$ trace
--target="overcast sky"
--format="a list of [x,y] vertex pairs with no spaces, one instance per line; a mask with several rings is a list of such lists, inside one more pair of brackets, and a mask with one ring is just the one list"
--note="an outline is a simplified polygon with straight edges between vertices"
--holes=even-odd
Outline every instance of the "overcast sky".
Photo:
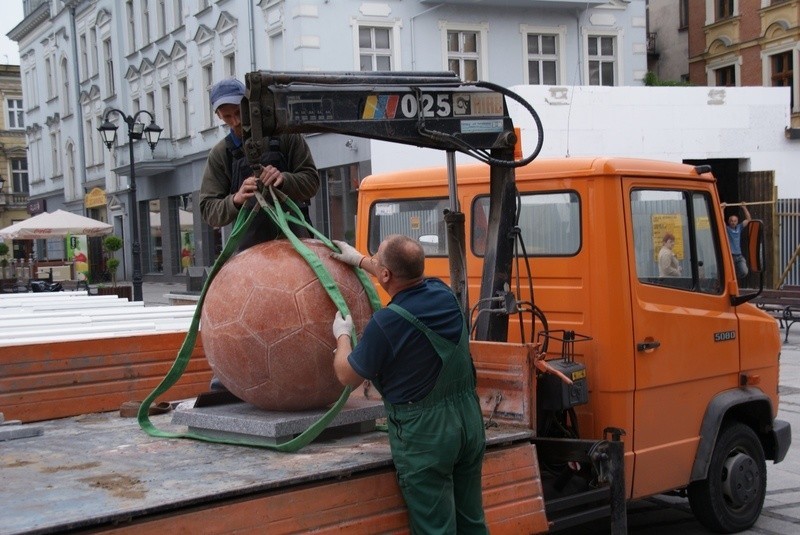
[[0,63],[18,65],[20,64],[18,43],[8,38],[6,34],[21,22],[23,18],[23,0],[4,0],[2,3],[2,16],[0,16]]

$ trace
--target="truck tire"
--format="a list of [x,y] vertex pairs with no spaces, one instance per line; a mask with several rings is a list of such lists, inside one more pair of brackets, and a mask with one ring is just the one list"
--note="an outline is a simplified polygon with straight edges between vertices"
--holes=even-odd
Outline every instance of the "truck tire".
[[706,528],[719,533],[734,533],[750,528],[760,515],[766,494],[766,470],[765,455],[760,441],[752,429],[741,423],[734,423],[724,427],[719,434],[711,458],[706,479],[691,483],[688,489],[689,502],[694,515]]

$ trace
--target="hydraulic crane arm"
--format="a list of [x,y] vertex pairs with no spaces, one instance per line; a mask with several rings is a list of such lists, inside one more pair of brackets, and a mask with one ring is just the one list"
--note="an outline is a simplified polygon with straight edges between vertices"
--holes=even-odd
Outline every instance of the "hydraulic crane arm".
[[517,95],[499,86],[484,82],[464,83],[452,72],[433,73],[403,72],[325,73],[259,71],[246,74],[247,96],[242,103],[242,118],[246,141],[244,150],[252,162],[256,162],[270,136],[281,133],[331,132],[430,148],[463,152],[489,164],[515,167],[530,162],[541,148],[541,132],[535,152],[522,161],[493,159],[488,152],[495,149],[513,149],[517,139],[504,97],[515,98],[535,116],[533,109]]
[[[514,168],[532,161],[540,151],[543,139],[541,123],[534,109],[519,96],[504,88],[486,82],[464,83],[453,72],[389,72],[323,73],[258,71],[245,75],[247,93],[241,104],[245,153],[252,164],[257,165],[267,148],[269,137],[283,133],[330,132],[468,154],[490,165],[490,208],[481,289],[481,302],[490,302],[489,298],[503,293],[510,279],[514,238],[513,228],[516,199]],[[451,283],[467,314],[464,218],[458,206],[451,206],[450,212],[460,215],[460,230],[447,228],[451,268]],[[514,161],[514,149],[517,139],[505,98],[515,99],[530,112],[539,131],[535,150],[526,158]],[[474,337],[480,340],[506,341],[508,316],[501,314],[479,314]],[[449,221],[459,221],[458,217],[445,217]],[[452,190],[450,199],[458,199]]]

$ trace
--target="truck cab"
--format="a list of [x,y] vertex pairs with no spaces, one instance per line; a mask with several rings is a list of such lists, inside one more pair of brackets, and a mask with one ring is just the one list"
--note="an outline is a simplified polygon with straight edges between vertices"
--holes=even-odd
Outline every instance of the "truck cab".
[[[737,284],[714,177],[706,170],[675,163],[619,158],[538,159],[516,170],[517,203],[513,229],[515,243],[511,279],[501,295],[491,296],[508,315],[508,343],[548,345],[546,359],[556,360],[568,345],[573,360],[585,370],[586,400],[553,406],[538,389],[536,433],[543,437],[602,439],[611,428],[624,433],[625,497],[633,499],[685,488],[697,519],[712,529],[731,533],[751,526],[760,513],[766,490],[765,460],[782,461],[790,442],[789,424],[775,420],[778,407],[778,366],[781,342],[775,320],[742,300]],[[373,255],[386,235],[400,233],[419,239],[426,250],[426,275],[449,280],[448,241],[442,215],[449,205],[446,168],[395,172],[367,177],[360,186],[356,247]],[[489,216],[490,171],[486,164],[462,165],[456,170],[458,203],[465,214],[466,274],[471,329],[486,311],[480,291]],[[670,253],[678,268],[668,275],[659,270],[659,258],[667,233],[673,237]],[[553,333],[574,333],[569,344]],[[550,465],[540,454],[540,466]]]

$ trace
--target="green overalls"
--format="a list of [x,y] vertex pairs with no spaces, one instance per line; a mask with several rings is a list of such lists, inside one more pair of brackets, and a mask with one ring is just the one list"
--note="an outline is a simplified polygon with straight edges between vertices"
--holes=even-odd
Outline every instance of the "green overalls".
[[[391,303],[389,307],[411,323],[427,337],[442,360],[443,366],[433,390],[420,402],[396,405],[386,402],[390,446],[400,485],[408,510],[411,530],[413,534],[484,534],[489,532],[485,524],[481,490],[481,471],[485,445],[485,434],[482,416],[477,396],[474,371],[469,351],[469,338],[464,325],[459,343],[455,344],[435,333],[402,307]],[[383,390],[378,382],[374,382],[378,391]]]

